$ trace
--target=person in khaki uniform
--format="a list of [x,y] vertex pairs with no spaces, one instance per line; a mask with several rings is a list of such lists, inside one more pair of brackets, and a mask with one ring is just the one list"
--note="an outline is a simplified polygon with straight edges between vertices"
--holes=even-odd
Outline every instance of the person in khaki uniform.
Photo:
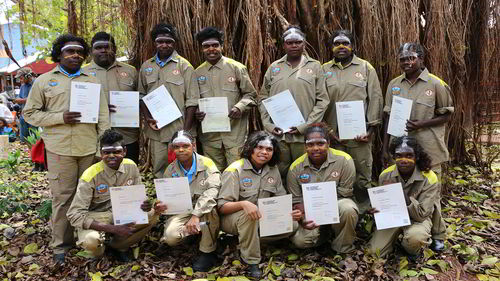
[[[116,61],[116,47],[114,37],[105,32],[98,32],[93,37],[91,43],[92,61],[88,64],[82,67],[83,71],[89,75],[94,76],[98,78],[106,95],[108,106],[110,113],[116,112],[116,107],[109,102],[110,91],[137,91],[137,81],[138,77],[136,69],[132,66],[121,62]],[[111,127],[124,136],[124,144],[127,150],[127,157],[137,163],[139,163],[139,123],[137,128],[122,128],[116,127],[113,123]]]
[[[210,159],[195,152],[196,146],[195,138],[188,132],[184,131],[179,131],[173,135],[170,146],[176,155],[176,160],[169,165],[165,171],[164,178],[183,177],[187,177],[189,182],[192,197],[193,207],[192,212],[171,216],[166,222],[164,230],[164,234],[161,241],[166,243],[170,246],[176,246],[183,242],[188,235],[201,234],[201,238],[199,246],[200,254],[198,259],[192,264],[195,271],[207,272],[215,263],[217,258],[214,252],[217,246],[217,241],[219,230],[219,218],[216,207],[216,199],[221,185],[220,174],[214,162]],[[200,222],[205,222],[208,224],[200,227]],[[165,206],[162,202],[160,206]]]
[[172,97],[183,116],[169,124],[161,128],[156,127],[157,121],[153,119],[149,111],[141,99],[141,112],[148,124],[145,128],[145,134],[150,140],[152,160],[153,172],[156,178],[161,178],[168,164],[168,142],[172,137],[174,133],[180,130],[184,130],[188,131],[192,129],[194,114],[198,105],[199,93],[199,89],[193,67],[187,60],[179,55],[174,49],[177,38],[175,27],[171,25],[162,23],[155,26],[151,33],[151,38],[155,41],[156,55],[143,63],[140,70],[139,75],[138,89],[142,97],[156,89],[162,85],[164,85]]
[[[218,204],[221,219],[222,231],[238,236],[242,260],[249,265],[248,269],[251,277],[258,278],[262,275],[258,266],[261,260],[259,229],[259,220],[261,216],[257,206],[258,199],[282,195],[286,194],[277,165],[280,158],[280,151],[278,140],[267,132],[260,131],[252,134],[244,144],[241,154],[241,159],[231,164],[224,172],[222,176],[222,188],[219,195]],[[294,222],[294,229],[289,233],[262,238],[262,241],[274,241],[291,236],[298,226]],[[296,221],[300,219],[301,212],[297,210],[292,213],[292,218]]]
[[[356,169],[356,179],[354,187],[355,196],[360,204],[368,200],[367,189],[371,187],[372,173],[372,150],[373,136],[377,129],[377,126],[382,123],[382,115],[383,99],[380,84],[375,70],[370,63],[358,57],[354,53],[354,39],[352,33],[346,30],[336,30],[331,37],[331,43],[334,59],[326,63],[322,66],[326,79],[326,85],[330,100],[330,104],[324,116],[324,121],[334,128],[330,136],[335,140],[334,147],[347,153],[353,158]],[[362,101],[364,105],[367,130],[367,134],[359,136],[352,140],[339,140],[337,128],[336,102],[344,102],[347,101]]]
[[67,216],[72,226],[77,229],[78,237],[77,245],[89,252],[94,257],[101,257],[104,253],[105,247],[104,242],[106,235],[113,235],[109,246],[117,251],[113,252],[120,261],[129,261],[127,250],[134,244],[142,239],[156,223],[160,213],[165,210],[158,207],[152,210],[151,205],[146,199],[141,206],[142,211],[148,212],[149,223],[144,225],[136,225],[132,223],[121,225],[114,225],[109,187],[141,185],[141,176],[136,164],[132,160],[124,158],[127,152],[122,135],[114,130],[106,130],[100,139],[102,160],[88,168],[83,174],[79,182],[75,196],[68,211]]
[[[285,178],[289,165],[304,153],[303,138],[303,133],[308,125],[322,120],[325,110],[328,108],[329,100],[324,81],[324,75],[319,62],[309,57],[304,51],[305,38],[303,33],[296,27],[289,27],[283,35],[284,47],[286,55],[270,65],[265,74],[259,97],[259,108],[263,125],[266,131],[271,133],[280,139],[281,157],[279,167],[281,175]],[[306,123],[299,126],[291,128],[279,128],[272,121],[270,116],[261,101],[289,89]],[[290,129],[289,132],[283,132]]]
[[[256,91],[250,79],[246,66],[232,59],[222,56],[223,33],[212,27],[208,27],[198,32],[196,38],[200,45],[206,61],[195,70],[200,91],[201,98],[222,97],[226,97],[228,101],[228,108],[231,128],[231,132],[225,132],[203,133],[200,125],[199,139],[202,145],[204,155],[214,160],[219,170],[222,171],[231,163],[239,159],[239,149],[242,147],[248,132],[248,123],[249,109],[256,104]],[[205,112],[199,111],[195,114],[200,123],[205,117]]]
[[[432,170],[440,177],[442,163],[449,161],[449,154],[445,140],[445,128],[454,110],[450,87],[438,77],[430,73],[424,65],[424,49],[419,43],[404,43],[399,50],[400,67],[405,72],[391,81],[388,86],[385,101],[384,113],[387,121],[391,110],[393,96],[411,99],[413,103],[410,118],[407,122],[406,127],[409,136],[414,136],[432,160]],[[432,228],[433,242],[431,248],[436,251],[444,250],[444,240],[446,236],[446,226],[441,214],[441,204],[439,199],[436,204],[432,218],[433,230]],[[390,136],[385,132],[384,138],[383,153],[385,166],[389,161],[387,151]],[[387,132],[388,121],[383,130]]]
[[104,92],[101,88],[99,111],[97,124],[86,124],[78,122],[82,113],[69,111],[70,97],[70,89],[72,81],[79,82],[100,83],[96,78],[82,73],[80,67],[88,53],[89,49],[84,39],[70,34],[65,34],[58,37],[53,44],[51,56],[53,61],[60,63],[57,67],[36,79],[27,100],[23,113],[26,121],[34,126],[43,127],[42,137],[47,153],[48,174],[49,184],[52,195],[52,239],[50,244],[54,251],[54,262],[63,264],[65,260],[65,254],[74,244],[73,228],[67,219],[66,214],[76,190],[78,179],[85,170],[92,165],[97,149],[98,138],[109,126],[109,113]]
[[[411,225],[409,226],[380,230],[376,230],[370,240],[368,248],[371,253],[379,252],[382,258],[392,251],[394,242],[402,231],[403,234],[402,245],[406,252],[414,259],[421,253],[424,248],[431,244],[431,234],[432,222],[431,217],[436,203],[439,199],[440,185],[437,176],[431,169],[431,159],[413,137],[400,137],[393,140],[390,147],[390,151],[394,158],[396,164],[389,167],[382,172],[379,178],[379,185],[385,185],[401,182],[409,215],[411,220]],[[369,212],[374,213],[379,211],[372,208]]]
[[326,124],[320,123],[310,125],[306,130],[304,136],[305,147],[306,153],[293,162],[290,168],[287,177],[287,186],[289,191],[293,196],[293,208],[299,210],[304,214],[304,207],[301,184],[310,183],[334,181],[336,184],[340,221],[339,223],[320,227],[312,221],[301,221],[299,228],[291,240],[294,245],[299,248],[308,248],[320,245],[323,241],[319,236],[328,238],[329,228],[333,229],[334,237],[331,241],[331,246],[334,251],[341,253],[349,253],[353,251],[354,247],[353,243],[356,237],[355,229],[358,219],[358,208],[356,204],[353,200],[353,184],[355,180],[356,171],[352,158],[345,152],[331,148],[329,148],[328,131]]

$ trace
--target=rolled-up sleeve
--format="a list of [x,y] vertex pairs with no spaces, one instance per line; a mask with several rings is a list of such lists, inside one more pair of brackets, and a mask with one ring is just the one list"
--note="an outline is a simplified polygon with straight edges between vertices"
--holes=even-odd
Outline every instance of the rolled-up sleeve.
[[264,77],[263,82],[258,99],[258,104],[262,123],[266,131],[271,132],[276,128],[276,126],[272,121],[270,116],[267,110],[262,102],[262,100],[269,98],[270,93],[269,93],[271,86],[270,87],[271,69],[272,66],[268,68]]
[[368,78],[367,76],[368,83],[367,87],[368,101],[366,117],[368,126],[374,126],[378,125],[382,123],[383,98],[379,80],[375,69],[367,62],[367,66]]
[[338,183],[337,189],[338,193],[340,195],[339,197],[347,198],[351,198],[353,195],[353,186],[356,176],[356,172],[354,162],[351,157],[351,159],[347,159],[345,160],[343,165],[341,174]]
[[417,198],[410,196],[410,205],[407,207],[409,215],[411,219],[418,222],[422,222],[432,215],[434,208],[434,204],[439,196],[439,187],[440,183],[438,182],[431,184],[426,180],[425,185],[424,183],[424,188]]
[[297,176],[299,172],[298,169],[292,168],[288,170],[287,179],[287,185],[288,193],[289,191],[292,195],[292,203],[295,204],[303,203],[303,199],[301,186],[297,179]]
[[198,199],[192,212],[192,216],[193,215],[200,217],[204,214],[210,213],[217,204],[216,198],[218,196],[221,185],[221,180],[220,173],[214,163],[213,166],[207,167],[206,171],[208,175],[204,183],[208,186],[203,192]]
[[185,62],[180,66],[183,67],[183,75],[185,86],[186,96],[185,107],[198,106],[198,101],[200,98],[200,96],[198,84],[196,79],[196,75],[194,69],[189,63]]
[[239,81],[239,90],[243,95],[242,97],[235,106],[237,108],[242,112],[244,112],[252,106],[256,106],[256,91],[253,85],[249,76],[246,68],[238,68],[236,71]]
[[73,227],[78,228],[89,229],[91,224],[94,220],[88,217],[89,209],[93,196],[93,192],[95,188],[93,181],[87,182],[81,178],[78,184],[76,193],[73,200],[67,213],[67,217],[70,223]]
[[442,115],[455,112],[454,111],[454,107],[453,102],[451,95],[451,90],[449,86],[445,83],[441,82],[436,84],[436,106],[435,113],[438,115]]
[[222,175],[222,185],[217,201],[218,208],[221,208],[225,203],[230,202],[234,202],[239,201],[239,189],[240,191],[239,182],[239,176],[237,171],[231,171],[225,170]]

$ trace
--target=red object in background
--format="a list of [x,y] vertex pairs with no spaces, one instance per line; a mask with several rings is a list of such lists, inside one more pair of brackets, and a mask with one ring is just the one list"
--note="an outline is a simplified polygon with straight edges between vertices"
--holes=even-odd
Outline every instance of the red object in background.
[[50,71],[57,66],[57,63],[51,62],[53,61],[47,58],[48,59],[41,59],[34,62],[25,66],[31,68],[33,72],[39,75]]
[[174,151],[170,149],[168,151],[168,162],[169,164],[176,160],[176,156]]
[[30,154],[32,161],[32,162],[42,164],[44,164],[45,160],[44,151],[44,144],[43,139],[40,139],[32,146]]

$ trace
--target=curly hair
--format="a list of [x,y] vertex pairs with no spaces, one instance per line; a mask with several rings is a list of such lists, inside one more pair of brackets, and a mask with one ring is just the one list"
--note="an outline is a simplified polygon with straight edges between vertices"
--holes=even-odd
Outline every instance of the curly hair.
[[320,133],[323,137],[329,141],[329,133],[328,135],[329,128],[327,124],[323,122],[319,122],[321,123],[314,123],[309,125],[306,129],[304,133],[304,142],[308,140],[308,136],[313,133]]
[[173,25],[165,23],[161,23],[154,26],[151,32],[151,37],[153,41],[155,41],[159,34],[169,34],[174,38],[172,39],[177,40],[177,33],[176,29]]
[[263,131],[258,131],[251,134],[246,141],[243,146],[240,155],[241,158],[251,159],[251,155],[252,155],[254,150],[257,146],[259,142],[267,138],[270,139],[273,146],[273,154],[271,160],[267,164],[272,167],[276,165],[280,162],[280,156],[281,152],[279,147],[278,140],[272,135],[267,132]]
[[401,45],[398,50],[398,55],[402,53],[404,50],[413,51],[415,52],[420,59],[424,59],[425,53],[424,49],[421,44],[414,42],[406,42]]
[[62,53],[61,49],[66,43],[74,41],[80,43],[83,47],[83,55],[85,59],[88,56],[89,52],[89,47],[85,40],[83,38],[67,33],[69,34],[64,34],[57,37],[55,41],[53,43],[51,54],[52,61],[56,62],[60,62],[59,58]]
[[195,36],[196,40],[201,44],[206,40],[212,38],[216,38],[219,42],[222,45],[224,41],[224,33],[216,28],[211,26],[205,28],[198,32]]
[[431,161],[430,157],[418,143],[414,137],[404,136],[393,139],[389,147],[389,151],[394,157],[396,148],[402,144],[405,139],[407,144],[407,145],[413,149],[415,154],[416,162],[416,166],[422,171],[426,172],[431,170]]
[[100,138],[100,146],[102,147],[106,145],[111,145],[118,142],[119,143],[122,145],[123,145],[123,135],[116,131],[112,129],[107,129],[102,135]]
[[116,46],[114,37],[110,34],[106,32],[100,31],[102,32],[97,32],[93,37],[91,41],[91,49],[93,45],[93,44],[98,41],[107,41],[111,42],[113,50],[116,50]]
[[335,30],[330,38],[328,43],[329,43],[330,46],[333,46],[333,42],[336,36],[343,35],[347,37],[350,41],[352,46],[354,47],[355,45],[354,37],[351,31],[347,30],[339,29],[340,30]]
[[192,134],[187,131],[183,130],[175,132],[171,139],[171,142],[173,142],[175,138],[177,138],[180,132],[182,132],[182,135],[186,136],[191,142],[191,143],[195,143],[195,139],[192,135]]

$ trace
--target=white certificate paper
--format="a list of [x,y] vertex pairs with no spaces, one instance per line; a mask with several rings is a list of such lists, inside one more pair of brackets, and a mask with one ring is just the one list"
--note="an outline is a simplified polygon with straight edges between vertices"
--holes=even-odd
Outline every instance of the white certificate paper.
[[369,196],[372,207],[377,209],[380,212],[374,214],[377,229],[379,230],[410,225],[411,224],[407,208],[401,183],[396,183],[368,189]]
[[202,122],[202,133],[217,132],[230,132],[231,130],[229,114],[228,109],[228,102],[227,97],[214,97],[210,98],[201,98],[198,102],[200,111],[206,113],[204,120]]
[[115,225],[120,225],[134,222],[137,224],[148,224],[148,214],[141,209],[140,207],[143,202],[147,198],[144,185],[133,185],[131,186],[110,187],[110,194],[112,207],[113,219]]
[[9,136],[7,135],[0,135],[0,160],[6,160],[8,159],[9,145]]
[[287,195],[279,196],[258,199],[258,207],[260,212],[262,216],[259,221],[259,225],[260,237],[270,236],[275,235],[292,232],[293,228],[293,222],[291,214],[292,212],[292,194]]
[[189,212],[193,210],[191,194],[188,179],[187,177],[181,177],[177,178],[170,178],[154,179],[155,186],[157,198],[164,203],[167,207],[165,214],[171,215],[176,214],[181,214]]
[[394,96],[393,97],[391,109],[389,120],[387,133],[393,136],[398,137],[402,136],[407,135],[406,128],[406,123],[410,118],[412,106],[413,101],[405,98]]
[[110,104],[115,106],[116,112],[110,113],[111,127],[126,127],[139,128],[139,92],[133,91],[110,91],[110,97],[109,95]]
[[70,104],[69,111],[74,112],[81,112],[80,123],[98,123],[99,107],[100,97],[100,93],[101,85],[99,84],[84,82],[71,82],[71,89]]
[[172,97],[165,86],[161,84],[161,86],[154,90],[150,93],[142,98],[150,112],[152,116],[157,122],[157,126],[159,129],[171,123],[182,116],[180,111]]
[[291,127],[296,127],[305,123],[304,117],[302,115],[290,91],[286,90],[278,94],[263,100],[262,101],[263,104],[270,116],[275,125],[280,128],[285,132],[289,132]]
[[343,140],[353,139],[361,135],[366,135],[366,127],[364,106],[363,101],[347,101],[345,102],[336,102],[336,107],[337,121],[339,134],[339,138]]
[[337,197],[336,184],[335,180],[328,182],[321,182],[305,184],[302,184],[302,189],[306,221],[314,221],[318,225],[322,225],[335,224],[340,222],[339,217],[339,213]]

